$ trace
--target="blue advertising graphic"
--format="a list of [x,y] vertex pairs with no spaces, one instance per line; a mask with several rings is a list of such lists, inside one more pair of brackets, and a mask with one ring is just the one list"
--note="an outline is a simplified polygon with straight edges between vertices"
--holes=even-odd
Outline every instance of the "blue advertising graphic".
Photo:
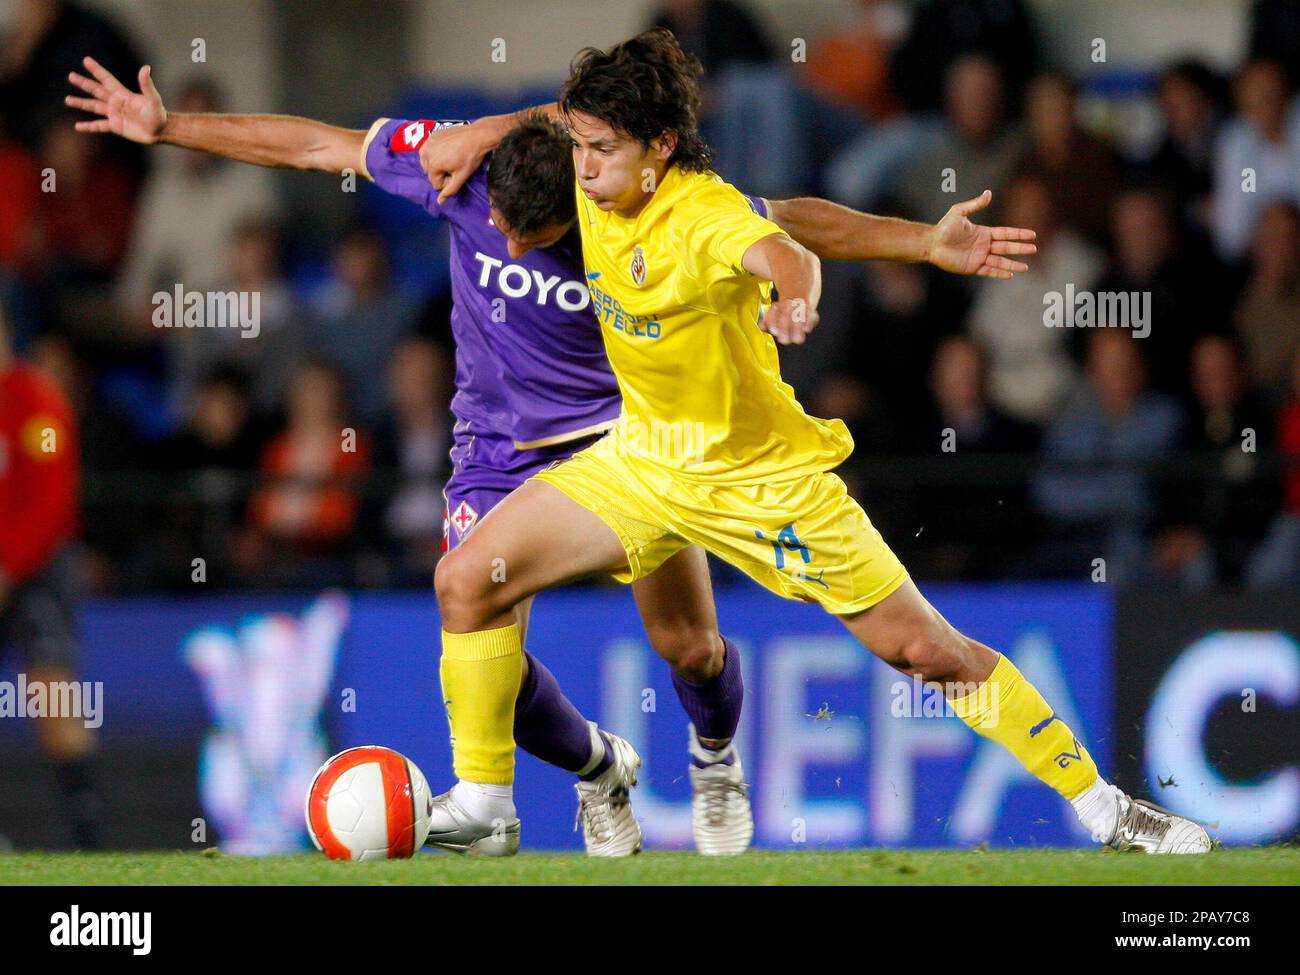
[[[1180,797],[1179,812],[1218,825],[1217,835],[1226,843],[1256,843],[1294,834],[1300,826],[1300,769],[1294,762],[1296,741],[1289,742],[1292,764],[1275,767],[1246,781],[1231,780],[1218,769],[1206,742],[1208,725],[1218,709],[1225,704],[1245,715],[1254,714],[1260,698],[1283,708],[1300,702],[1300,645],[1289,633],[1261,629],[1256,631],[1217,631],[1206,634],[1185,648],[1168,667],[1151,697],[1146,718],[1145,770],[1150,780],[1164,780],[1174,768],[1188,782],[1199,786]],[[1262,752],[1278,750],[1275,743],[1261,737],[1242,745]]]
[[[285,825],[301,818],[299,784],[320,755],[322,728],[330,750],[379,743],[406,753],[422,770],[436,794],[453,784],[447,724],[438,687],[439,620],[432,592],[99,601],[83,609],[86,679],[105,682],[105,745],[140,741],[204,743],[195,785],[207,814],[227,841],[236,835],[249,850],[281,844],[266,809],[280,808]],[[871,656],[821,609],[780,599],[752,586],[718,589],[720,627],[740,647],[746,690],[745,718],[737,739],[753,797],[757,845],[788,849],[880,845],[931,847],[1069,845],[1089,842],[1066,802],[1032,778],[1001,748],[976,736],[932,694]],[[687,721],[673,691],[668,667],[651,652],[629,591],[602,587],[542,594],[533,609],[527,642],[584,714],[633,742],[645,761],[633,799],[648,848],[690,847]],[[1111,741],[1113,605],[1103,586],[1043,585],[927,586],[926,593],[944,616],[969,636],[1006,652],[1082,738],[1104,771],[1117,744]],[[525,849],[579,849],[572,776],[520,753],[516,789]],[[255,784],[261,805],[240,823],[240,796],[252,807]],[[265,786],[275,776],[282,791]]]

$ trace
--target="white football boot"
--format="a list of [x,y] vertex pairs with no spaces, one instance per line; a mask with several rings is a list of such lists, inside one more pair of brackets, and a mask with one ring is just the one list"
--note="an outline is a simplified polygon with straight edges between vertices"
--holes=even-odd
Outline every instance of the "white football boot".
[[498,818],[488,822],[477,820],[455,797],[452,790],[431,799],[430,830],[424,844],[464,855],[486,857],[503,857],[518,854],[520,842],[520,822],[518,818],[505,819]]
[[[611,765],[595,779],[575,783],[579,805],[574,830],[581,824],[586,853],[594,857],[628,857],[641,851],[641,827],[634,816],[630,798],[630,789],[637,784],[637,770],[643,762],[629,742],[605,731],[613,753]],[[600,734],[594,722],[589,722],[594,737]]]
[[[707,750],[699,743],[692,724],[689,731],[689,751],[694,758],[710,764],[702,768],[692,763],[689,769],[693,792],[692,805],[692,829],[697,851],[706,856],[738,855],[750,846],[754,829],[752,812],[740,759],[733,742],[718,751]],[[729,764],[723,764],[728,757],[734,760]]]
[[1106,844],[1114,849],[1125,850],[1136,847],[1150,854],[1201,854],[1210,851],[1212,844],[1207,832],[1201,825],[1145,800],[1134,799],[1121,792],[1117,797],[1117,824],[1114,832]]

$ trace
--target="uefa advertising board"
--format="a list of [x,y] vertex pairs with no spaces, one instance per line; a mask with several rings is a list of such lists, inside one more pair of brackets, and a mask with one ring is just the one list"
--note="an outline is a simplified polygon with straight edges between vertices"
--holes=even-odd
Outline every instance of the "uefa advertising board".
[[[87,602],[80,625],[86,663],[83,679],[102,684],[102,764],[109,809],[108,834],[123,846],[175,846],[198,835],[233,852],[272,852],[302,845],[301,799],[312,773],[326,754],[357,744],[384,744],[409,755],[438,792],[452,783],[448,731],[437,684],[438,617],[431,593],[328,594],[131,598]],[[1031,779],[1003,750],[975,736],[935,698],[859,648],[835,619],[744,584],[717,589],[721,626],[741,649],[747,701],[739,743],[754,803],[757,845],[786,849],[861,846],[1061,845],[1087,843],[1066,803]],[[649,650],[630,593],[620,588],[583,588],[545,594],[536,601],[527,642],[585,714],[633,741],[645,762],[634,798],[648,848],[688,847],[690,837],[685,716],[673,693],[668,667]],[[1113,599],[1103,586],[1009,585],[928,585],[927,593],[946,617],[970,635],[1007,652],[1086,742],[1103,768],[1141,736],[1113,736]],[[526,849],[579,849],[572,777],[520,754],[516,789]],[[0,799],[0,832],[21,848],[49,835],[40,798],[40,763],[21,720],[0,720],[0,765],[32,787]],[[17,681],[20,665],[6,656],[0,680]]]

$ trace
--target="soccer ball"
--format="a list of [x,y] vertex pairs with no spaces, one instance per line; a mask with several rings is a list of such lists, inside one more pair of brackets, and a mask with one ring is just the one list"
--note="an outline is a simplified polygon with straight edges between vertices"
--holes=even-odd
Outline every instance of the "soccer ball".
[[380,746],[361,746],[345,750],[327,760],[315,774],[306,798],[306,825],[313,844],[329,858],[340,860],[364,860],[410,858],[422,847],[429,830],[433,801],[426,779],[415,764],[396,751]]

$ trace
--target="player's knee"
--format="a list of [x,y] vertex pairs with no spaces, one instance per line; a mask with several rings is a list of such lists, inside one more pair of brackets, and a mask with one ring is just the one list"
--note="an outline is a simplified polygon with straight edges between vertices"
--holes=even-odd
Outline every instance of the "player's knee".
[[957,681],[966,671],[966,662],[962,644],[965,638],[949,628],[945,630],[928,630],[905,641],[900,654],[904,669],[928,682]]
[[440,560],[435,570],[434,587],[444,627],[454,633],[476,628],[496,615],[491,599],[490,573],[476,570],[469,560],[454,551]]
[[710,679],[720,671],[724,661],[721,641],[715,629],[707,627],[675,626],[649,626],[647,630],[654,650],[680,675],[688,680],[699,682]]

